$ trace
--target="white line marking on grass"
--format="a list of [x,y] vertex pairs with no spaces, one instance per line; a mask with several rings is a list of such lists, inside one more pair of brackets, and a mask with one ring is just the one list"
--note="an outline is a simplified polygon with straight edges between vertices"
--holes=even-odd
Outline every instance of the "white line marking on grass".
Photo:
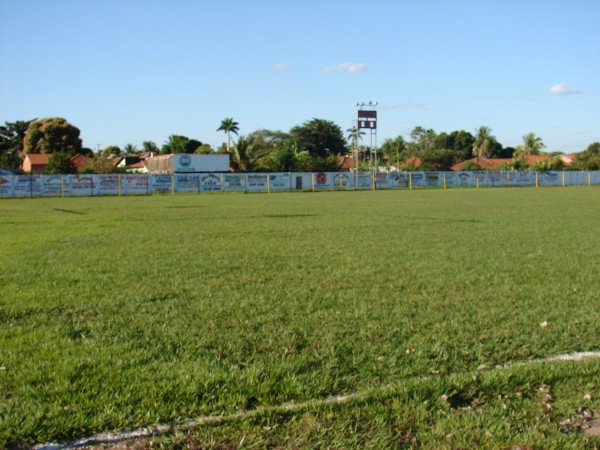
[[[249,418],[268,412],[297,412],[312,406],[313,407],[324,405],[343,403],[367,396],[382,387],[338,396],[333,396],[323,399],[314,399],[299,403],[290,402],[279,405],[260,407],[253,410],[240,411],[229,415],[221,416],[205,416],[179,423],[137,429],[114,433],[110,432],[102,433],[68,442],[60,443],[47,443],[34,446],[32,450],[72,450],[88,446],[103,444],[117,444],[124,441],[146,438],[174,431],[181,431],[202,425],[223,423],[239,419]],[[568,361],[579,361],[600,358],[600,352],[592,352],[588,351],[556,355],[548,358],[525,361],[519,361],[489,368],[488,371],[545,362]]]

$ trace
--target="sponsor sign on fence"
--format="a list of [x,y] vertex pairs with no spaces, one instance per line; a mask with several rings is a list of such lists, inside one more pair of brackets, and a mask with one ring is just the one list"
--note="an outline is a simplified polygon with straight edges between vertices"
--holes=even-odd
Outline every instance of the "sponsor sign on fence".
[[588,172],[498,172],[485,172],[383,172],[377,173],[363,172],[273,173],[184,173],[159,175],[155,174],[122,174],[38,175],[0,175],[0,197],[7,197],[130,195],[146,195],[154,193],[173,193],[178,192],[197,193],[221,191],[258,191],[372,189],[476,187],[547,186],[600,185],[600,171]]

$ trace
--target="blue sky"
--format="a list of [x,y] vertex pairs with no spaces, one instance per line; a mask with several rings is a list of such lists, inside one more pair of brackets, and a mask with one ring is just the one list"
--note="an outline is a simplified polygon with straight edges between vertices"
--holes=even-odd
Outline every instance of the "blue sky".
[[543,139],[548,151],[578,152],[600,139],[600,2],[593,0],[457,0],[453,1],[331,0],[204,0],[0,0],[0,122],[60,116],[79,128],[85,146],[93,148],[153,141],[161,146],[171,134],[181,134],[218,147],[226,137],[216,130],[224,117],[234,117],[244,135],[261,128],[285,131],[314,117],[335,121],[344,131],[352,126],[358,102],[378,101],[378,142],[409,133],[416,125],[448,132],[463,129],[472,132],[486,124],[503,145],[517,146],[525,133],[534,132]]

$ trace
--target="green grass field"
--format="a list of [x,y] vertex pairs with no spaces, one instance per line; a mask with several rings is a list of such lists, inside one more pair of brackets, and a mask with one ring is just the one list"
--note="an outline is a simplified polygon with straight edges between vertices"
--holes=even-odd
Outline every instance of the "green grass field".
[[[570,418],[576,425],[582,405],[600,413],[600,364],[597,360],[516,365],[502,370],[480,370],[570,352],[600,349],[600,189],[594,187],[250,194],[216,194],[134,197],[18,199],[0,200],[0,447],[17,447],[160,423],[176,423],[204,415],[226,415],[245,410],[264,411],[253,416],[162,436],[146,446],[207,448],[396,447],[454,448],[475,447],[508,448],[512,446],[584,448],[595,444],[563,420]],[[356,392],[363,393],[345,404],[308,406],[300,411],[283,412],[275,406]]]

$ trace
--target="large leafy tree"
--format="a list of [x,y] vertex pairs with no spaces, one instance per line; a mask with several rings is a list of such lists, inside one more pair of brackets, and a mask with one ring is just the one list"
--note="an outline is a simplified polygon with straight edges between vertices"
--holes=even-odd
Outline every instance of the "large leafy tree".
[[491,157],[496,144],[496,140],[492,133],[491,127],[484,126],[480,126],[476,131],[475,139],[473,145],[473,153],[475,157],[482,158],[487,158]]
[[232,133],[237,135],[239,130],[239,123],[232,118],[226,118],[222,120],[220,125],[217,131],[222,131],[226,133],[227,139],[227,153],[230,153],[231,147],[231,135]]
[[443,148],[429,148],[420,155],[422,167],[426,169],[446,171],[455,163],[455,155],[452,150]]
[[17,169],[21,162],[19,156],[23,150],[25,135],[31,121],[27,121],[5,122],[5,124],[0,127],[0,167],[11,169]]
[[311,157],[317,157],[326,158],[332,154],[346,153],[346,142],[343,135],[342,129],[336,124],[327,120],[315,118],[300,125],[293,127],[290,131],[291,139],[297,144],[299,151],[307,151]]
[[57,117],[33,120],[29,125],[25,136],[23,153],[45,153],[64,152],[72,155],[82,150],[82,141],[80,138],[80,130],[76,127],[70,124],[66,119]]
[[49,160],[44,172],[48,174],[73,174],[77,173],[77,169],[74,164],[72,160],[72,156],[65,152],[59,151],[53,153]]
[[400,135],[395,138],[391,139],[386,139],[383,144],[380,150],[382,157],[389,162],[393,162],[395,164],[399,164],[402,159],[404,151],[406,150],[407,144],[403,136]]
[[203,145],[203,143],[195,139],[191,139],[185,136],[179,135],[170,135],[167,141],[162,148],[161,153],[166,154],[179,154],[186,153],[190,154],[195,152],[197,149]]

